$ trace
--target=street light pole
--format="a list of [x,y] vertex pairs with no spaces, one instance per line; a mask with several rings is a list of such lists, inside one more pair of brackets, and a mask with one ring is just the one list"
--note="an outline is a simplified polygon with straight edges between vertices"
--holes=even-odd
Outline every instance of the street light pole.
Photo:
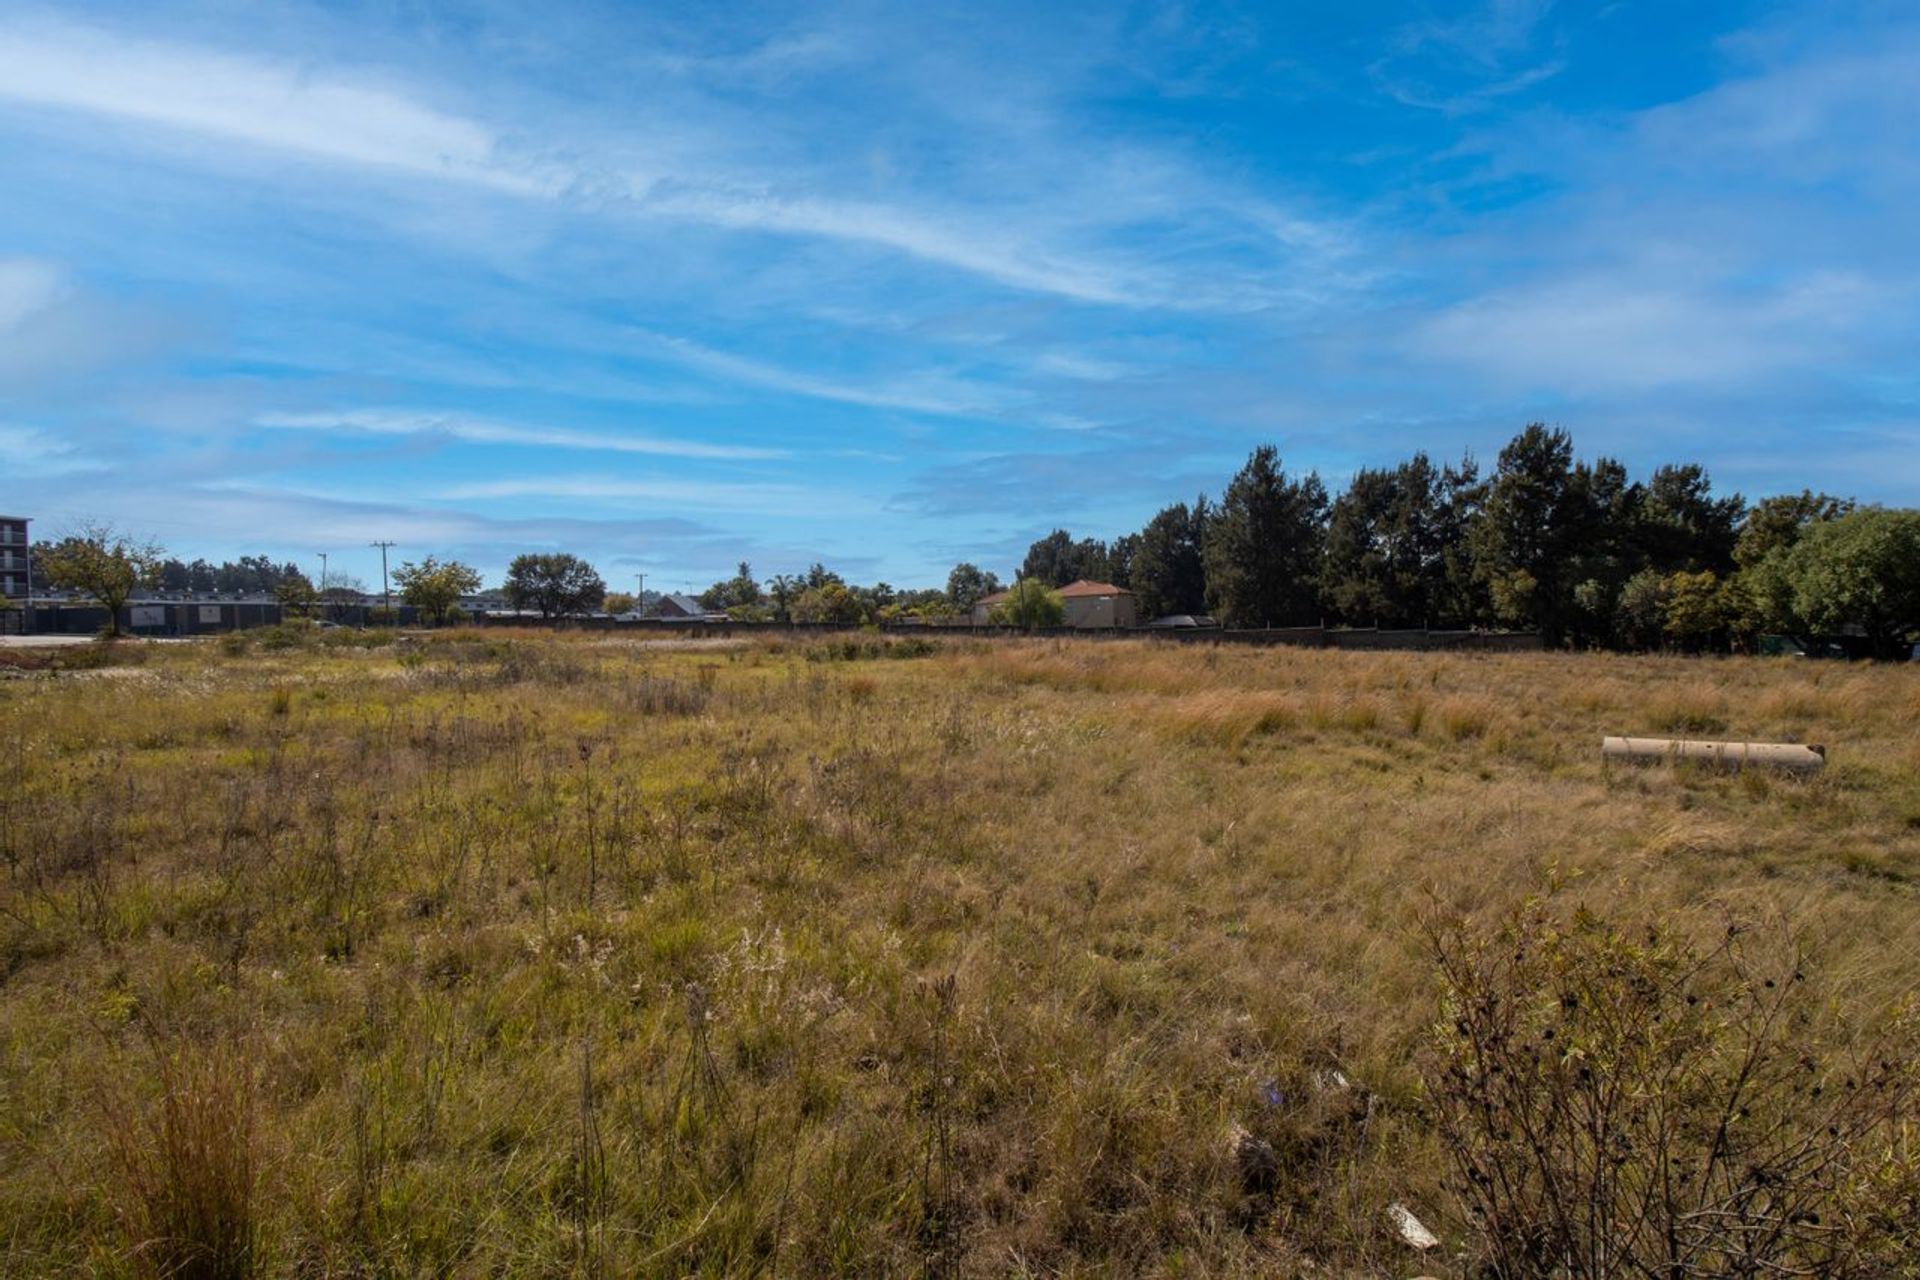
[[388,549],[398,544],[391,541],[377,541],[368,545],[381,549],[382,556],[383,606],[391,623],[392,619],[392,607],[388,577],[387,556]]

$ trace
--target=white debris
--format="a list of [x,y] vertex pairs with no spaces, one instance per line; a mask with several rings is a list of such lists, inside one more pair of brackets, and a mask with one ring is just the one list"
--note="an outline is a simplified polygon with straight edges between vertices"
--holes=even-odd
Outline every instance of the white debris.
[[1388,1215],[1403,1241],[1415,1249],[1426,1250],[1438,1246],[1442,1241],[1430,1230],[1403,1204],[1396,1202],[1388,1206]]
[[1314,1075],[1315,1086],[1322,1091],[1346,1090],[1352,1087],[1350,1080],[1338,1067],[1317,1070]]

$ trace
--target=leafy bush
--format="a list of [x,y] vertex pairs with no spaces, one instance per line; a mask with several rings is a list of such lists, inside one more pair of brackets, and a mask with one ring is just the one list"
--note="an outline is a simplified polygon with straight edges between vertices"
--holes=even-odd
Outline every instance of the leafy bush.
[[273,626],[262,628],[252,633],[250,637],[261,649],[275,652],[308,647],[318,632],[311,622],[300,619],[289,619]]
[[1060,595],[1040,579],[1029,577],[1017,582],[1002,601],[990,610],[991,619],[997,624],[1028,628],[1061,626],[1065,616],[1064,603]]
[[391,629],[341,629],[319,630],[317,637],[319,643],[325,647],[368,649],[382,648],[394,645],[398,639]]
[[929,656],[939,652],[940,645],[921,636],[897,640],[889,638],[872,639],[852,638],[832,640],[808,646],[804,652],[809,662],[856,661],[882,659],[911,659]]

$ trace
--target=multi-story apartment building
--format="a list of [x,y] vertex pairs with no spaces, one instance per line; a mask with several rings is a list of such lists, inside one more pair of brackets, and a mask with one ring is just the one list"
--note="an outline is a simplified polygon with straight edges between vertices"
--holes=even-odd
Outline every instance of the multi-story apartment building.
[[0,515],[0,596],[23,602],[29,595],[31,565],[28,518]]

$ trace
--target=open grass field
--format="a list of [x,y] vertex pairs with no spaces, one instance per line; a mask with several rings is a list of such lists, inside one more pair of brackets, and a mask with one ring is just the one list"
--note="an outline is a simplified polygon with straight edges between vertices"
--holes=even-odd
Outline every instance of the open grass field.
[[[1474,1257],[1422,1086],[1421,1062],[1443,1007],[1429,927],[1500,917],[1531,896],[1708,941],[1735,918],[1798,933],[1820,1013],[1804,1035],[1837,1044],[1920,985],[1920,669],[1775,661],[1268,651],[1069,641],[700,645],[464,632],[398,644],[124,646],[106,659],[41,654],[0,684],[0,1272],[11,1275],[1117,1274],[1460,1274]],[[1604,732],[1824,741],[1832,765],[1815,781],[1601,765]],[[1390,1205],[1406,1205],[1444,1241],[1417,1253],[1395,1231]]]

